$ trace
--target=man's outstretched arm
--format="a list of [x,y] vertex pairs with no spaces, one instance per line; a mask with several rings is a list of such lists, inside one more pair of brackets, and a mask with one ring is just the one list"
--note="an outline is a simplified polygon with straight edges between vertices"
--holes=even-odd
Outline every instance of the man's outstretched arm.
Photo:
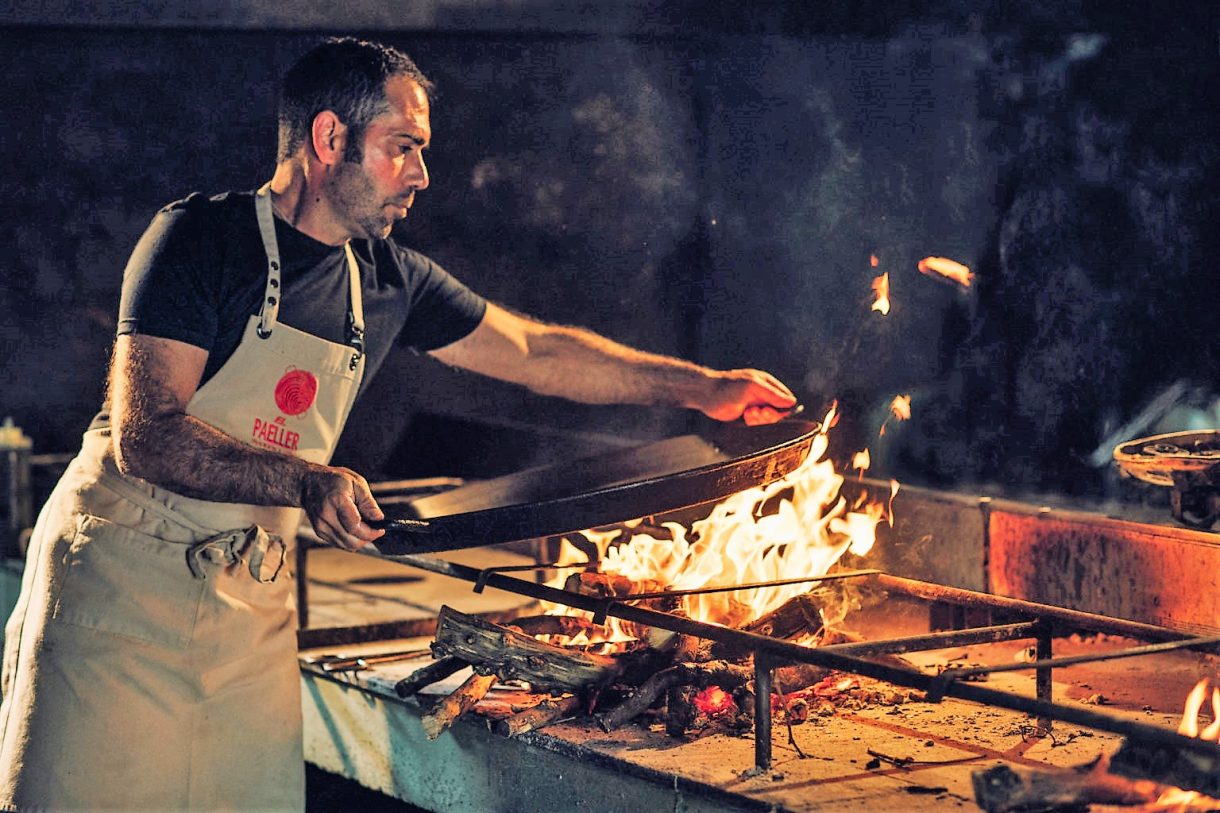
[[783,417],[797,402],[788,387],[767,372],[751,369],[716,371],[687,361],[633,349],[585,329],[543,324],[490,304],[481,323],[469,336],[431,353],[440,361],[492,377],[522,385],[534,392],[591,404],[669,405],[697,409],[715,419],[729,421],[741,418],[751,424],[772,422]]

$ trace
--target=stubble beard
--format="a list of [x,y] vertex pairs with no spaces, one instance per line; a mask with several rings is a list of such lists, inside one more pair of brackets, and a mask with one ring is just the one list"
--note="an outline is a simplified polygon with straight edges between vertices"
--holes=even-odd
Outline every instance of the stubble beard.
[[394,220],[385,216],[383,203],[379,200],[360,163],[345,159],[339,165],[331,181],[331,198],[335,206],[349,223],[359,229],[362,237],[383,239],[389,236]]

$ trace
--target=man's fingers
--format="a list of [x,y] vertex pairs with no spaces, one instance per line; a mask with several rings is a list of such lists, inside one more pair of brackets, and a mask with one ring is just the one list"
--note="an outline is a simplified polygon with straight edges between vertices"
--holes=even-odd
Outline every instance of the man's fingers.
[[359,542],[359,546],[380,537],[384,534],[384,530],[375,530],[364,522],[362,514],[350,496],[345,495],[340,498],[336,507],[338,517],[343,532]]
[[368,488],[367,484],[362,481],[357,488],[354,500],[360,514],[367,519],[380,520],[385,518],[384,512],[380,508],[375,499]]
[[352,499],[349,495],[339,494],[334,499],[335,510],[340,524],[344,531],[351,533],[356,533],[362,520],[361,513]]
[[751,395],[768,405],[781,408],[788,408],[796,404],[797,399],[791,391],[779,381],[768,375],[764,374],[768,380],[764,382],[755,382],[755,386],[751,388]]
[[756,406],[747,407],[743,412],[742,417],[745,424],[749,426],[754,426],[774,423],[778,421],[786,415],[786,411],[780,411],[768,406]]

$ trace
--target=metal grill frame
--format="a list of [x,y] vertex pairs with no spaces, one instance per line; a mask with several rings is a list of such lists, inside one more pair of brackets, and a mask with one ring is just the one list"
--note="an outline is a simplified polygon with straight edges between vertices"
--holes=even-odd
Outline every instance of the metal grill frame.
[[[871,570],[748,585],[754,587],[838,579],[870,579],[879,588],[921,599],[997,611],[1030,619],[1025,622],[974,627],[968,629],[877,641],[812,647],[629,604],[644,595],[613,598],[593,597],[505,575],[506,570],[586,569],[591,563],[480,569],[418,554],[389,555],[368,553],[379,558],[473,583],[476,593],[490,587],[590,612],[597,618],[613,617],[746,649],[753,653],[755,676],[755,768],[769,770],[772,761],[770,700],[773,668],[792,663],[803,663],[860,675],[923,691],[931,703],[950,697],[1035,715],[1041,727],[1049,731],[1052,721],[1066,722],[1127,737],[1132,741],[1214,756],[1218,745],[1155,726],[1088,709],[1056,703],[1051,698],[1053,668],[1087,662],[1144,656],[1178,648],[1220,655],[1220,637],[1193,636],[1163,627],[888,575],[880,571]],[[1035,643],[1036,660],[1022,664],[949,670],[935,676],[867,659],[871,656],[903,653],[1031,638]],[[1055,659],[1052,654],[1055,634],[1078,631],[1111,634],[1154,643],[1115,652]],[[964,682],[963,677],[1017,669],[1035,670],[1035,698]],[[667,597],[743,588],[738,587],[666,592]]]

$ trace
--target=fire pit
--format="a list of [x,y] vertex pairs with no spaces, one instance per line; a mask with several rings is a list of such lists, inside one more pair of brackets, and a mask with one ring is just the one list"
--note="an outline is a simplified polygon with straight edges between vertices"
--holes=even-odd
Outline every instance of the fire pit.
[[[1172,663],[1195,679],[1216,667],[1196,652],[1220,652],[1213,591],[1162,624],[992,594],[986,591],[869,570],[825,572],[854,543],[864,552],[895,499],[891,484],[860,482],[851,498],[841,498],[839,477],[813,519],[787,516],[798,525],[836,526],[813,547],[833,554],[791,570],[737,571],[727,580],[692,588],[672,576],[650,585],[613,546],[583,545],[594,559],[495,568],[463,565],[418,555],[384,557],[426,571],[587,613],[548,618],[531,611],[498,623],[442,609],[433,639],[397,643],[408,652],[429,646],[439,658],[338,672],[316,658],[305,665],[321,728],[332,740],[317,745],[317,762],[333,766],[337,710],[370,703],[344,696],[355,689],[390,707],[411,710],[403,722],[373,727],[388,734],[367,783],[437,810],[471,805],[433,797],[411,768],[433,764],[436,782],[447,782],[453,745],[479,753],[479,764],[523,759],[512,743],[547,752],[546,771],[582,775],[596,790],[543,791],[560,809],[614,790],[636,801],[598,809],[653,809],[667,793],[719,809],[851,809],[829,787],[862,789],[859,804],[876,807],[885,793],[924,795],[904,807],[892,794],[884,805],[892,810],[963,804],[972,798],[997,811],[1030,786],[1077,793],[1077,800],[1143,799],[1151,790],[1103,770],[1046,777],[1040,773],[1118,752],[1128,772],[1212,792],[1210,774],[1169,769],[1165,762],[1215,759],[1216,745],[1176,733],[1176,712],[1150,697],[1127,709],[1104,709],[1106,691],[1082,693],[1084,684],[1055,684],[1064,671],[1098,670],[1090,686],[1135,667],[1153,685]],[[1068,545],[1117,535],[1145,555],[1144,536],[1162,541],[1165,531],[984,500],[948,499],[960,512],[943,511],[946,495],[916,495],[911,513],[960,530],[977,521],[981,538],[954,539],[942,555],[954,563],[979,561],[981,587],[1022,585],[1011,576],[1019,545]],[[820,605],[809,586],[835,582],[890,596],[871,610],[881,621],[865,639],[801,640],[824,633]],[[633,626],[637,638],[662,641],[663,659],[536,641],[534,632],[577,631],[615,619]],[[729,517],[780,531],[792,487],[779,482]],[[664,552],[680,574],[702,567],[685,556],[706,542],[706,529],[694,541],[646,528],[646,549]],[[777,591],[766,611],[802,621],[793,627],[749,625],[760,619],[741,610],[761,591]],[[1200,584],[1214,578],[1220,549],[1207,535],[1189,532],[1204,568],[1191,568]],[[523,778],[486,768],[473,786],[506,792]],[[954,618],[961,630],[905,629],[912,618]],[[422,691],[441,700],[416,706],[399,698]],[[626,691],[616,685],[635,668],[628,656],[644,661]],[[789,677],[798,665],[816,679],[792,685]],[[974,774],[1000,760],[1012,774]],[[1075,584],[1087,600],[1090,575],[1079,570]],[[500,735],[467,723],[472,709]],[[518,571],[547,572],[551,584],[522,577]],[[510,809],[539,809],[536,801],[493,805]],[[1111,544],[1106,567],[1129,555]],[[719,616],[700,616],[705,606],[720,606]],[[1173,692],[1179,701],[1190,687],[1184,680]],[[748,563],[765,559],[765,551],[741,557]],[[468,663],[476,672],[447,678]],[[526,677],[530,688],[504,682]]]
[[[779,722],[769,735],[771,765],[757,770],[758,733],[719,732],[695,739],[670,737],[660,719],[646,718],[608,732],[576,708],[542,730],[516,731],[510,721],[529,714],[520,687],[493,688],[481,703],[480,715],[466,715],[436,741],[428,741],[421,720],[464,680],[462,673],[429,688],[420,703],[400,700],[394,688],[430,662],[425,654],[410,662],[377,665],[355,672],[323,672],[317,663],[307,665],[310,760],[430,809],[671,809],[746,810],[963,809],[974,797],[973,774],[998,764],[1028,775],[1076,766],[1120,749],[1120,735],[1061,722],[1044,734],[1036,716],[947,697],[939,704],[889,696],[872,689],[876,683],[859,677],[814,708],[806,721],[790,728]],[[1120,661],[1090,661],[1057,672],[1052,704],[1091,719],[1094,715],[1171,735],[1179,715],[1178,702],[1194,681],[1200,663],[1194,657],[1178,652]],[[970,644],[960,637],[953,647],[906,654],[920,671],[979,663],[1012,663],[1028,651],[1023,641]],[[901,593],[887,605],[902,614],[898,623],[876,607],[858,613],[859,630],[903,631],[907,640],[919,636],[920,602]],[[1136,646],[1131,640],[1102,636],[1056,640],[1056,650],[1091,659]],[[981,692],[1029,697],[1038,679],[1025,671],[996,673],[985,683],[963,683]],[[427,646],[430,637],[412,641],[363,645],[371,651],[410,645]],[[455,787],[454,765],[464,780]]]

